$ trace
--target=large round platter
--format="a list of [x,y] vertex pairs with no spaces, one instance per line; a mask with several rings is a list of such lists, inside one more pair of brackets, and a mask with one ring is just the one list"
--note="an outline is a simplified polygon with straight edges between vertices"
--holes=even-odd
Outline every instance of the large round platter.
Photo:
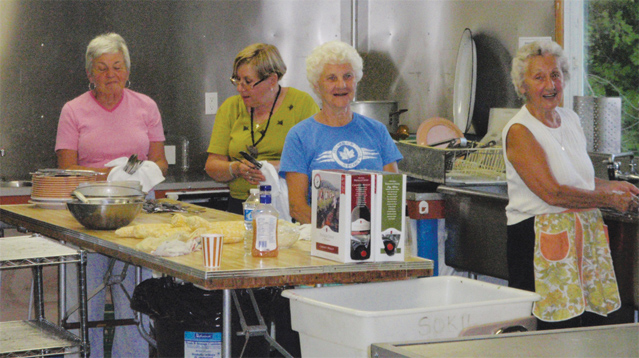
[[[453,123],[451,121],[444,118],[435,117],[426,120],[419,125],[416,135],[416,144],[423,146],[428,146],[451,139],[460,138],[464,137],[464,136],[460,129]],[[448,144],[442,144],[435,147],[439,148],[446,148]]]
[[464,134],[468,132],[471,126],[471,122],[474,109],[477,71],[477,59],[476,48],[470,29],[465,29],[462,35],[457,55],[454,89],[453,110],[454,123],[461,129]]

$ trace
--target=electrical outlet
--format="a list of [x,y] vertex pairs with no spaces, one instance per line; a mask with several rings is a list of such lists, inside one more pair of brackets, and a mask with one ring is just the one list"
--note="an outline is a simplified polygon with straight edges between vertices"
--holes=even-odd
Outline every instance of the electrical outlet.
[[206,93],[205,94],[205,114],[207,115],[211,115],[216,114],[218,106],[218,97],[217,92],[208,92]]

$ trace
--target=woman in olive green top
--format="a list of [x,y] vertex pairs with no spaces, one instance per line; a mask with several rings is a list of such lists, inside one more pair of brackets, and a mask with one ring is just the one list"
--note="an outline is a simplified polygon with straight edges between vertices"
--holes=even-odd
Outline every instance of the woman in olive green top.
[[231,197],[228,211],[241,214],[243,201],[248,197],[249,189],[256,186],[265,179],[259,170],[245,160],[235,162],[234,158],[242,158],[240,151],[250,153],[260,161],[266,160],[279,170],[279,162],[285,138],[290,128],[299,122],[319,112],[318,106],[309,94],[291,87],[280,87],[279,82],[287,70],[276,46],[264,44],[253,44],[240,51],[234,60],[232,81],[239,94],[229,98],[222,104],[217,112],[208,151],[209,155],[205,167],[206,172],[216,181],[229,183]]

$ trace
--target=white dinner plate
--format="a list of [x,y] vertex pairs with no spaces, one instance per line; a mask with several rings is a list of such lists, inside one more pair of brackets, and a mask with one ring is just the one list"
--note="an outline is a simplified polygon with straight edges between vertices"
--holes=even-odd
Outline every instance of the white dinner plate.
[[62,210],[67,208],[66,203],[67,202],[55,202],[45,201],[29,200],[28,202],[35,205],[35,206],[43,209],[58,210]]
[[[461,138],[464,137],[460,129],[452,122],[444,118],[434,117],[426,120],[420,124],[416,134],[416,141],[419,146],[428,146],[451,139]],[[445,144],[437,145],[438,148],[447,148],[448,143]]]
[[465,29],[462,35],[457,55],[456,69],[455,74],[453,109],[454,122],[461,131],[465,134],[468,132],[471,126],[471,122],[474,109],[477,71],[477,61],[476,48],[470,29]]

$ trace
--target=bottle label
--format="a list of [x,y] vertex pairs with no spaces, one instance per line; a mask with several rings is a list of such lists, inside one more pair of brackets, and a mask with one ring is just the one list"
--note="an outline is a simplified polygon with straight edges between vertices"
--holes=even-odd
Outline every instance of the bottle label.
[[260,215],[255,219],[256,229],[256,241],[255,246],[257,250],[262,251],[271,251],[277,249],[277,217],[272,215]]
[[254,208],[244,208],[244,219],[245,225],[247,225],[252,227],[253,215]]
[[198,332],[184,331],[184,358],[216,358],[222,356],[222,332]]

